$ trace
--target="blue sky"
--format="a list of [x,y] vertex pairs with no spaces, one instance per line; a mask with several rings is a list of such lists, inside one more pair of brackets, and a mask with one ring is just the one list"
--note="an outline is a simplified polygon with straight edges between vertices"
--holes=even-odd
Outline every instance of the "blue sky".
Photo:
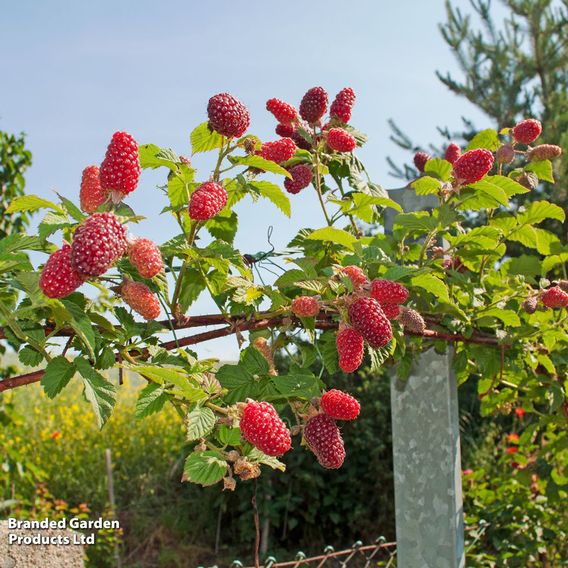
[[[344,86],[354,87],[358,97],[351,123],[369,135],[369,142],[360,154],[375,181],[388,188],[401,184],[388,176],[387,154],[401,161],[409,158],[390,141],[387,120],[392,117],[419,142],[437,141],[436,125],[460,126],[462,114],[474,119],[480,128],[490,123],[472,105],[450,93],[435,77],[435,70],[456,71],[456,63],[436,28],[445,16],[443,0],[382,2],[376,0],[273,3],[269,2],[126,1],[69,2],[60,0],[20,2],[0,1],[0,40],[4,54],[0,95],[0,130],[26,132],[34,163],[27,176],[27,192],[50,198],[54,189],[70,198],[77,199],[82,168],[101,161],[113,131],[126,129],[140,142],[172,147],[182,154],[190,155],[189,132],[205,119],[208,97],[223,91],[231,92],[251,109],[251,131],[265,140],[275,139],[273,117],[264,109],[267,98],[278,97],[297,105],[306,89],[321,84],[332,96]],[[244,253],[267,249],[265,231],[273,224],[275,245],[282,248],[301,226],[323,226],[315,195],[304,192],[292,198],[293,216],[289,221],[268,202],[244,202],[236,206],[242,228],[236,242]],[[136,227],[137,234],[162,242],[175,233],[174,223],[167,217],[156,217],[165,202],[155,186],[165,180],[165,171],[145,172],[135,193],[127,200],[137,213],[149,218]],[[234,357],[238,351],[235,340],[229,337],[199,347],[202,356]],[[206,297],[193,306],[190,313],[204,313],[213,309]],[[208,166],[207,160],[200,157],[193,164]],[[468,11],[466,0],[454,2]],[[205,180],[209,174],[205,168],[201,173]]]

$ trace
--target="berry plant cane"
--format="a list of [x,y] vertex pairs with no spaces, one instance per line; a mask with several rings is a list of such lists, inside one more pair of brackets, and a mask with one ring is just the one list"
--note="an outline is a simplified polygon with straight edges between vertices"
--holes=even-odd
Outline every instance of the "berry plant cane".
[[[110,418],[118,387],[102,373],[112,367],[138,374],[147,381],[138,399],[137,416],[149,419],[169,403],[184,417],[188,441],[194,445],[185,462],[184,480],[206,486],[219,483],[226,489],[262,474],[262,466],[283,470],[288,451],[310,451],[323,468],[338,469],[350,455],[340,431],[359,415],[360,402],[322,381],[323,371],[355,373],[367,357],[372,367],[392,366],[403,380],[409,375],[414,356],[433,345],[438,351],[455,344],[454,367],[460,381],[478,375],[483,414],[516,409],[534,421],[525,444],[527,455],[514,457],[524,467],[565,443],[567,346],[566,244],[538,225],[545,219],[565,220],[562,208],[539,200],[522,209],[511,208],[509,198],[532,190],[518,181],[525,175],[550,180],[560,147],[534,144],[542,128],[531,118],[498,133],[485,131],[464,149],[452,143],[443,158],[419,153],[414,162],[422,173],[407,190],[438,197],[438,206],[431,211],[405,212],[371,179],[356,152],[367,138],[350,124],[356,97],[352,88],[345,88],[331,101],[323,87],[314,87],[305,94],[298,107],[276,98],[268,99],[267,109],[277,120],[275,140],[263,141],[248,132],[252,120],[247,107],[230,93],[215,94],[204,107],[208,118],[191,132],[191,151],[215,156],[212,172],[196,172],[189,159],[168,148],[138,143],[131,134],[115,132],[100,166],[87,165],[77,191],[55,203],[32,195],[15,198],[9,212],[47,210],[36,235],[14,234],[3,240],[0,250],[1,338],[16,349],[21,363],[45,369],[0,381],[0,392],[38,381],[51,399],[59,394],[71,380],[81,380],[100,427]],[[254,258],[235,249],[239,201],[266,199],[289,217],[308,191],[314,191],[322,211],[320,220],[292,235],[277,278],[270,284],[254,279]],[[164,243],[156,244],[137,232],[138,217],[126,203],[131,192],[163,193],[163,215],[177,226],[177,234]],[[198,359],[191,346],[214,338],[235,335],[242,350],[239,362],[220,366],[217,360]],[[212,296],[219,313],[199,315],[192,306],[201,293]],[[145,188],[141,171],[160,168],[164,173],[164,186]],[[376,230],[387,207],[396,210],[392,235]],[[273,357],[278,350],[291,358],[286,375],[279,375]],[[520,242],[528,251],[522,258],[508,258],[507,245]],[[25,251],[40,251],[48,255],[36,271]],[[461,224],[471,214],[486,221],[469,232]],[[58,246],[50,240],[58,233],[64,242]]]

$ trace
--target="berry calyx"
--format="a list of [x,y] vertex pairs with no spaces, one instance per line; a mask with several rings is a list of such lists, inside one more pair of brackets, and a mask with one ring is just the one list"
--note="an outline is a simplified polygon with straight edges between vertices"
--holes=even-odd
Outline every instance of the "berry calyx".
[[349,306],[348,313],[351,324],[373,348],[378,348],[383,347],[391,341],[392,337],[392,330],[391,325],[388,319],[385,315],[379,303],[375,298],[367,297],[363,297],[356,300]]
[[330,109],[330,117],[339,119],[343,123],[348,123],[351,117],[352,108],[355,102],[356,96],[354,91],[351,87],[346,87],[339,92],[332,103]]
[[71,261],[71,245],[65,244],[62,248],[51,254],[43,268],[40,277],[39,286],[46,297],[53,298],[61,298],[67,296],[75,290],[84,282],[84,278],[73,268]]
[[210,181],[202,184],[195,190],[191,196],[189,206],[189,215],[192,220],[204,221],[213,217],[219,213],[226,205],[228,196],[226,189],[216,182]]
[[128,252],[130,262],[136,269],[142,278],[152,278],[158,274],[163,268],[163,262],[161,252],[155,243],[149,239],[139,238],[129,245]]
[[422,317],[416,310],[402,306],[400,309],[400,314],[398,318],[398,322],[407,330],[415,333],[423,334],[426,328],[425,320]]
[[568,307],[568,293],[563,290],[558,286],[554,286],[546,290],[542,295],[541,300],[544,305],[549,308],[561,308]]
[[207,107],[207,111],[209,122],[209,127],[213,130],[224,136],[231,137],[241,137],[248,128],[250,124],[250,116],[246,107],[237,99],[228,93],[220,93],[210,98]]
[[364,271],[359,266],[353,265],[341,267],[341,271],[351,280],[354,290],[360,288],[369,282],[367,277]]
[[327,111],[328,99],[327,92],[321,87],[315,87],[308,90],[303,97],[299,109],[301,117],[310,124],[317,124]]
[[243,437],[257,448],[267,455],[272,456],[281,456],[291,448],[291,438],[289,430],[281,419],[272,405],[267,402],[261,402],[251,401],[246,404],[243,415],[240,421],[240,427]]
[[294,314],[299,317],[314,317],[318,315],[320,311],[320,304],[319,300],[315,297],[311,296],[301,296],[294,299],[291,305],[291,309]]
[[161,308],[159,300],[145,284],[126,279],[120,289],[120,295],[124,302],[145,319],[149,321],[157,319],[160,316]]
[[126,228],[112,212],[95,213],[82,222],[75,231],[71,248],[71,259],[73,266],[80,274],[88,276],[99,276],[106,272],[127,250]]
[[454,163],[454,176],[459,183],[464,184],[469,184],[474,183],[482,179],[492,168],[494,160],[493,154],[488,150],[480,148],[465,153]]
[[87,167],[83,170],[80,191],[80,206],[82,211],[89,214],[93,213],[107,200],[108,192],[102,189],[99,174],[99,169],[95,164]]
[[424,172],[426,163],[432,158],[428,153],[421,151],[415,153],[413,160],[415,166],[419,172]]
[[338,332],[336,339],[336,346],[339,358],[339,367],[346,373],[351,373],[357,370],[362,364],[364,356],[364,340],[362,335],[355,329],[348,327]]
[[286,102],[276,98],[272,98],[267,101],[266,105],[266,109],[273,114],[277,121],[282,124],[288,124],[294,121],[297,117],[297,111],[293,106]]
[[138,145],[135,139],[129,133],[119,131],[114,133],[106,151],[105,157],[100,167],[100,183],[103,190],[117,192],[123,195],[129,194],[136,189],[139,179],[141,170],[139,162]]
[[341,128],[332,128],[328,131],[327,138],[327,145],[333,150],[339,152],[352,152],[357,145],[356,140],[349,132]]
[[279,140],[270,142],[263,143],[259,153],[261,157],[279,164],[293,158],[297,148],[295,142],[290,138],[284,137]]
[[343,440],[338,427],[333,419],[325,414],[318,414],[307,421],[304,430],[304,439],[309,448],[315,455],[321,466],[327,469],[338,469],[343,465],[345,458],[345,452]]
[[287,191],[292,194],[297,194],[311,183],[312,177],[312,169],[305,164],[298,164],[288,169],[292,177],[284,179],[284,186]]
[[408,299],[409,293],[407,288],[401,284],[397,282],[384,279],[374,279],[371,284],[371,296],[382,304],[402,304]]
[[446,149],[444,159],[453,165],[457,159],[461,156],[461,150],[460,146],[455,143],[450,143]]
[[542,125],[537,119],[525,119],[517,124],[511,131],[516,142],[523,144],[530,144],[536,140],[540,135],[542,131]]
[[322,395],[320,406],[324,413],[335,420],[343,420],[348,421],[355,420],[358,416],[360,412],[360,404],[354,397],[347,393],[336,389],[332,389]]

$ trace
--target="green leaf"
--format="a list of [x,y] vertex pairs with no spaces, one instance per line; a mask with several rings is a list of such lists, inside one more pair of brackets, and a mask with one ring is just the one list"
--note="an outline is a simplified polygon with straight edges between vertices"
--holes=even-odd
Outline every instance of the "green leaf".
[[241,433],[240,428],[233,428],[226,425],[221,425],[217,433],[217,437],[220,442],[225,446],[236,446],[240,444],[241,440]]
[[525,166],[524,170],[536,174],[539,179],[547,182],[554,183],[555,181],[553,173],[553,168],[552,164],[550,160],[542,160],[544,161],[533,162]]
[[208,396],[202,389],[191,382],[188,375],[185,371],[167,367],[163,367],[155,365],[134,365],[126,367],[144,377],[162,385],[170,383],[179,388],[190,402],[196,402],[202,400]]
[[187,441],[193,441],[206,436],[213,430],[216,420],[215,415],[211,409],[207,407],[198,406],[187,414],[185,422],[187,430]]
[[205,222],[204,226],[214,238],[223,240],[229,243],[233,243],[238,227],[238,218],[236,212],[228,209],[224,209],[219,214]]
[[537,256],[523,255],[517,256],[519,257],[512,258],[508,264],[508,273],[514,275],[520,275],[535,276],[541,274],[541,261]]
[[289,218],[291,215],[291,209],[290,200],[277,184],[266,181],[252,181],[247,184],[258,192],[263,197],[269,200]]
[[290,398],[299,398],[310,399],[318,396],[322,393],[317,380],[314,374],[308,371],[300,370],[286,375],[282,375],[273,379],[273,384],[276,390],[280,393],[280,397],[287,399]]
[[26,196],[17,197],[12,200],[6,212],[9,213],[13,213],[23,211],[29,212],[44,208],[51,209],[62,213],[64,210],[59,206],[52,202],[39,197],[35,195],[24,195]]
[[16,233],[0,239],[0,258],[9,258],[9,254],[21,250],[42,250],[45,246],[37,236],[31,236],[20,233]]
[[155,383],[150,383],[141,390],[136,405],[135,416],[139,419],[143,418],[158,412],[162,409],[165,403],[169,398],[163,386]]
[[353,235],[341,229],[338,229],[334,227],[326,227],[321,229],[316,230],[309,235],[308,239],[313,240],[318,240],[327,242],[331,242],[342,245],[350,249],[353,249],[353,245],[358,240]]
[[518,316],[515,312],[511,310],[494,307],[483,311],[478,314],[480,318],[491,317],[497,318],[503,322],[506,326],[517,327],[521,325],[521,322]]
[[450,302],[447,285],[435,275],[427,273],[412,277],[411,282],[413,286],[419,287],[433,294],[437,298],[446,302]]
[[39,236],[43,241],[59,230],[72,226],[70,220],[66,214],[58,212],[49,211],[39,225],[38,230]]
[[434,229],[438,225],[438,220],[425,211],[418,211],[418,212],[399,214],[394,219],[394,225],[400,227],[407,229],[409,231],[428,232]]
[[22,364],[27,365],[25,366],[35,367],[40,364],[43,359],[43,355],[28,345],[23,347],[18,353],[18,358]]
[[486,181],[491,183],[502,189],[509,198],[514,195],[528,193],[530,190],[519,183],[508,177],[497,175],[492,176],[486,176],[483,181]]
[[494,151],[498,149],[501,145],[498,134],[495,130],[491,129],[485,129],[476,134],[472,140],[469,143],[465,151],[473,150],[479,148],[485,148],[489,150]]
[[41,380],[41,385],[48,398],[52,399],[61,392],[61,391],[69,382],[75,373],[76,369],[75,365],[62,356],[58,356],[49,361],[46,367],[45,372]]
[[255,155],[239,157],[228,156],[230,162],[237,165],[243,165],[269,172],[286,176],[286,177],[291,178],[291,174],[284,168],[274,162]]
[[94,350],[96,346],[96,339],[94,329],[91,321],[82,308],[69,299],[62,299],[61,301],[70,315],[69,324],[81,339],[87,348],[91,357],[94,358]]
[[84,393],[87,400],[91,403],[99,429],[106,423],[111,414],[116,402],[116,387],[93,368],[87,360],[82,358],[77,358],[75,361],[77,368],[84,380]]
[[417,195],[437,194],[441,187],[441,182],[433,177],[427,176],[422,176],[417,179],[411,183],[411,186],[415,191]]
[[286,469],[286,465],[276,458],[269,456],[265,454],[257,448],[253,448],[245,455],[250,462],[263,464],[268,466],[273,469],[277,469],[284,472]]
[[495,201],[497,205],[501,205],[508,206],[508,197],[506,192],[498,185],[487,178],[469,185],[468,187],[472,189],[477,192],[481,192]]
[[221,459],[218,453],[211,451],[205,451],[203,452],[194,452],[187,457],[184,468],[184,476],[186,480],[205,486],[213,485],[221,480],[225,475],[227,471],[227,462]]
[[223,137],[215,131],[209,129],[208,122],[204,122],[195,128],[192,132],[190,136],[192,151],[193,154],[205,152],[223,147]]
[[60,199],[65,210],[72,218],[79,222],[81,222],[87,217],[72,201],[58,193],[57,194]]
[[163,149],[156,145],[152,144],[146,144],[139,147],[139,159],[141,168],[144,169],[150,168],[155,169],[163,166],[175,171],[179,162],[179,156],[172,150],[168,148]]
[[223,365],[217,372],[216,376],[223,388],[225,388],[229,391],[225,397],[225,401],[230,404],[250,398],[256,398],[260,391],[258,377],[267,375],[269,370],[267,361],[255,348],[249,347],[242,352],[239,364]]
[[555,219],[562,222],[565,220],[565,213],[563,209],[557,205],[546,201],[534,201],[527,206],[526,210],[520,213],[518,219],[519,224],[536,224],[546,219]]
[[452,164],[444,159],[438,158],[434,158],[427,161],[424,168],[425,173],[430,174],[437,176],[440,180],[444,181],[448,181],[450,179],[453,168]]

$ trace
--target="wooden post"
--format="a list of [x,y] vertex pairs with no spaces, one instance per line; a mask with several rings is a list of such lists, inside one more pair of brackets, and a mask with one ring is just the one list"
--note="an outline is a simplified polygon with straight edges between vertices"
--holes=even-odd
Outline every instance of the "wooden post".
[[[432,348],[418,356],[407,381],[399,381],[395,376],[391,377],[391,395],[397,550],[397,564],[402,568],[460,568],[465,567],[463,509],[461,482],[461,465],[457,387],[451,364],[452,350],[449,346],[445,355],[439,355]],[[417,196],[412,188],[389,190],[389,197],[401,205],[406,213],[436,207],[437,199],[433,196]],[[395,214],[388,212],[385,222],[385,231],[392,232]]]
[[[111,512],[113,518],[116,518],[116,509],[112,463],[111,450],[108,448],[104,451],[108,486],[109,503]],[[116,566],[117,568],[121,568],[120,551],[118,541],[115,540],[114,549],[114,555]]]

